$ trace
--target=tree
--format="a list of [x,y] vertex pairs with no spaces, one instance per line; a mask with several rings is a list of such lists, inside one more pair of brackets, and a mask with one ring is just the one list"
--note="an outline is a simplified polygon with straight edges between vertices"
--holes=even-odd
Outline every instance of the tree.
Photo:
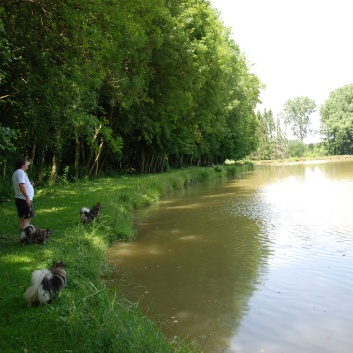
[[282,131],[280,122],[279,118],[275,123],[272,110],[267,111],[266,108],[263,113],[257,111],[258,127],[257,135],[259,139],[259,144],[258,149],[252,154],[252,158],[265,160],[276,159],[282,159],[286,157],[288,152],[288,142],[284,131]]
[[310,124],[310,115],[315,112],[316,108],[316,103],[312,100],[307,97],[300,96],[291,100],[287,100],[284,105],[281,115],[284,119],[285,124],[291,127],[293,135],[303,141],[307,135],[308,131],[308,127]]
[[335,90],[330,93],[328,98],[322,106],[320,110],[321,118],[321,133],[325,138],[325,143],[328,147],[328,152],[331,154],[353,154],[353,84],[349,85],[346,85]]

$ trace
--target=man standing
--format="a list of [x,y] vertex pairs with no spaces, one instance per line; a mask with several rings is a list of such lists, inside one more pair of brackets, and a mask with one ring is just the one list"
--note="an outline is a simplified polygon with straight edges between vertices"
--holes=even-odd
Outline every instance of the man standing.
[[17,208],[19,220],[18,224],[19,232],[30,224],[31,218],[35,216],[34,208],[32,204],[34,193],[33,183],[30,182],[26,173],[24,172],[28,169],[29,161],[25,158],[18,158],[15,163],[15,171],[12,176],[13,185],[15,192],[15,203]]

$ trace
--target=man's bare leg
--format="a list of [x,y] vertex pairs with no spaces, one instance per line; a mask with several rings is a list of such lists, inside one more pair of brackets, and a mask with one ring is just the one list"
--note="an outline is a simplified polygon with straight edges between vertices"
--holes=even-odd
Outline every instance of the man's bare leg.
[[23,218],[19,218],[18,226],[20,234],[22,230],[29,225],[30,225],[31,218],[26,218],[28,219]]

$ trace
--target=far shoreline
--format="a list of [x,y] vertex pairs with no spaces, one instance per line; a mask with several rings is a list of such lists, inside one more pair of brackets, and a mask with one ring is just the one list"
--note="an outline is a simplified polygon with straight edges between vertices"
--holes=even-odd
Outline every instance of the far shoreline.
[[265,165],[271,166],[280,165],[293,165],[300,164],[317,163],[332,162],[345,161],[349,161],[353,160],[353,155],[334,155],[332,156],[309,157],[297,158],[291,158],[280,160],[262,160],[258,161],[254,160],[250,161],[256,166]]

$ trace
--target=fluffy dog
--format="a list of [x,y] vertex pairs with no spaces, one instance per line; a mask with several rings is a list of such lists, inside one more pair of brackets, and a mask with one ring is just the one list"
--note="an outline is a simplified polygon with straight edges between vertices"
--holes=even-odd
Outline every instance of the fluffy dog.
[[25,292],[24,296],[29,306],[36,302],[40,304],[46,304],[57,294],[66,286],[66,274],[65,265],[61,262],[54,262],[52,267],[49,271],[48,269],[37,270],[32,273],[31,280],[31,285]]
[[93,221],[97,219],[99,215],[99,213],[102,207],[100,203],[98,202],[90,209],[86,207],[81,208],[80,213],[81,221],[86,224],[87,223],[91,221]]
[[46,239],[53,233],[48,229],[43,229],[36,227],[32,225],[29,225],[22,230],[20,234],[20,242],[22,245],[31,244],[45,243]]

